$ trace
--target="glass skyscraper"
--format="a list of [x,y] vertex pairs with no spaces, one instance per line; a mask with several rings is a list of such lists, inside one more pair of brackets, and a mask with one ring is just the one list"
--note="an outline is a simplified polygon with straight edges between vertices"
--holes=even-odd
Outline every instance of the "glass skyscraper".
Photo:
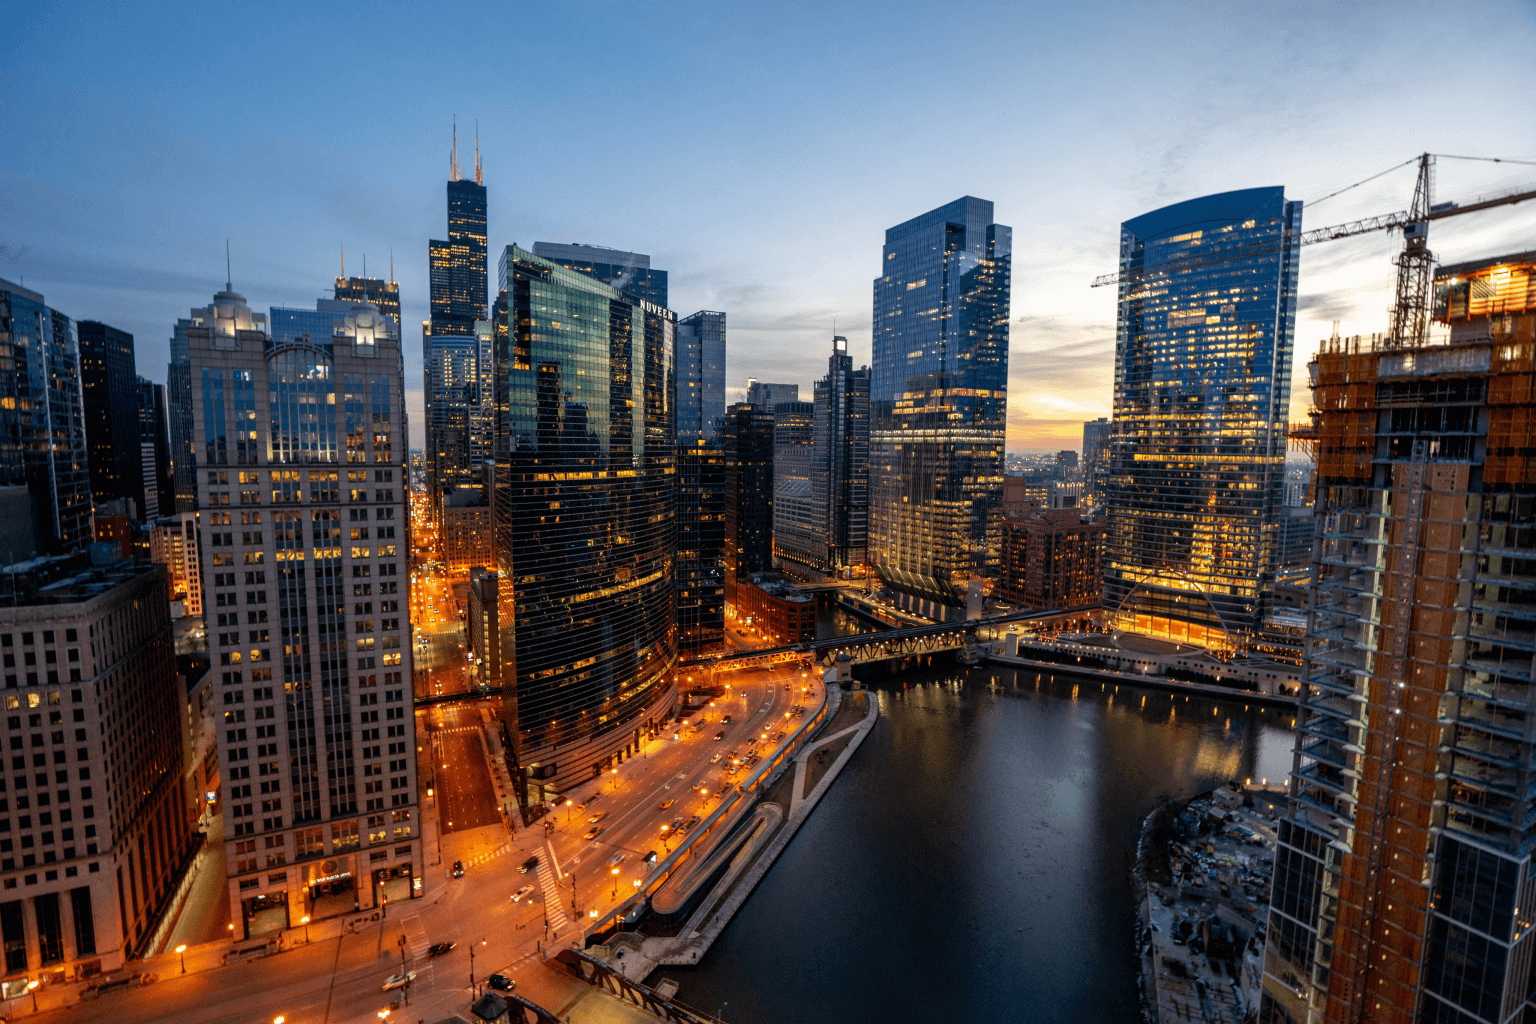
[[496,440],[493,512],[499,581],[506,719],[511,729],[514,763],[558,791],[597,775],[605,763],[639,752],[642,735],[669,715],[675,694],[670,677],[677,655],[674,604],[676,430],[672,411],[675,317],[669,310],[509,245],[502,256],[499,276],[506,331],[495,331]]
[[568,269],[577,271],[601,281],[616,289],[663,307],[668,307],[668,272],[651,268],[649,255],[590,245],[534,242],[533,254]]
[[457,489],[480,487],[482,468],[492,453],[494,418],[492,399],[494,388],[491,323],[477,320],[470,335],[432,335],[425,338],[424,394],[427,425],[427,457],[428,491],[436,508]]
[[1282,186],[1223,193],[1175,204],[1123,223],[1111,462],[1103,490],[1108,520],[1103,558],[1103,601],[1112,623],[1123,629],[1221,648],[1240,647],[1263,620],[1274,578],[1279,509],[1282,503],[1302,203],[1286,200]]
[[725,312],[701,311],[679,320],[677,330],[676,411],[679,443],[717,442],[723,422],[725,406],[726,318]]
[[80,360],[74,322],[46,305],[42,295],[0,278],[0,355],[6,362],[6,371],[0,374],[0,511],[0,556],[14,563],[33,553],[56,554],[83,548],[92,541],[92,512],[86,434],[83,413]]
[[966,196],[887,230],[880,276],[874,282],[871,405],[869,558],[882,581],[896,592],[899,603],[929,617],[948,620],[962,613],[970,578],[996,575],[1005,434],[1012,228],[994,223],[992,202]]
[[821,567],[830,570],[864,564],[866,557],[869,511],[870,370],[867,366],[855,371],[845,337],[835,336],[827,376],[814,383],[815,435],[811,481],[811,500],[822,522],[823,531],[817,555],[824,560]]
[[91,490],[99,503],[116,498],[129,500],[140,520],[145,519],[146,511],[140,450],[126,441],[138,433],[140,399],[137,384],[133,335],[94,320],[77,323]]
[[461,178],[457,166],[456,132],[450,164],[450,178],[446,186],[448,223],[447,240],[429,240],[429,283],[430,317],[423,334],[469,336],[474,334],[474,322],[487,318],[488,281],[487,194],[482,181],[477,142],[475,177],[471,180]]

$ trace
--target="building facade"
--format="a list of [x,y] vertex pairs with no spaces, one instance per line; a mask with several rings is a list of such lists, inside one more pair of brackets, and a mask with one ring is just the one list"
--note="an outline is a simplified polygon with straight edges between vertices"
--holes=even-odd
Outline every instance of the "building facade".
[[775,572],[743,577],[738,583],[736,606],[736,620],[740,629],[761,636],[768,644],[790,644],[816,640],[817,603],[814,596],[797,589],[792,582]]
[[235,337],[242,332],[256,332],[265,335],[268,326],[267,315],[256,313],[247,305],[244,296],[233,292],[231,281],[226,281],[226,290],[216,293],[210,306],[191,309],[188,318],[177,319],[170,342],[171,360],[167,370],[167,396],[172,468],[175,492],[175,509],[166,512],[190,512],[198,509],[198,486],[195,471],[197,460],[194,424],[193,380],[190,365],[190,337],[194,329],[225,338]]
[[184,784],[181,709],[164,574],[142,561],[94,569],[82,555],[4,579],[0,621],[9,753],[0,809],[0,927],[8,992],[28,981],[82,980],[114,969],[143,952],[172,900],[176,878],[198,845]]
[[1224,193],[1179,203],[1123,223],[1111,466],[1103,494],[1107,526],[1104,561],[1104,604],[1109,621],[1119,628],[1217,648],[1241,649],[1263,621],[1274,582],[1279,510],[1282,498],[1302,204],[1287,200],[1281,186]]
[[87,440],[83,414],[80,359],[74,325],[67,317],[47,307],[41,295],[0,278],[0,353],[12,363],[0,376],[0,506],[5,510],[0,530],[0,553],[10,562],[20,561],[33,553],[54,554],[77,550],[92,541],[92,507]]
[[1264,1022],[1507,1022],[1531,1019],[1536,830],[1529,780],[1536,749],[1532,712],[1536,515],[1531,392],[1536,363],[1536,252],[1437,269],[1434,318],[1450,329],[1445,342],[1411,349],[1388,337],[1328,339],[1311,365],[1318,437],[1314,557],[1288,814],[1280,823],[1259,1019]]
[[724,643],[725,604],[727,468],[725,451],[719,444],[679,443],[677,450],[677,569],[676,619],[679,653],[692,654],[717,648]]
[[1002,529],[1002,566],[997,593],[1021,608],[1035,610],[1098,607],[1104,525],[1085,520],[1076,508],[1034,508],[1004,515]]
[[[533,254],[554,264],[603,282],[613,288],[661,307],[669,307],[667,271],[651,268],[649,255],[590,245],[534,242]],[[721,400],[723,409],[723,377]]]
[[903,607],[939,621],[963,616],[970,579],[997,574],[1006,409],[1012,229],[994,222],[992,202],[966,196],[887,230],[880,274],[874,282],[869,562]]
[[460,177],[457,155],[455,127],[449,179],[447,183],[447,240],[429,240],[429,288],[430,318],[423,326],[423,335],[473,336],[475,322],[487,319],[488,282],[487,193],[483,183],[477,140],[474,180]]
[[1089,504],[1096,504],[1102,494],[1109,467],[1109,444],[1111,436],[1111,425],[1108,418],[1102,417],[1095,420],[1084,422],[1081,458],[1082,479]]
[[746,402],[771,412],[780,404],[799,402],[799,385],[795,384],[760,382],[755,378],[748,378],[747,395]]
[[424,337],[425,354],[423,392],[427,425],[427,493],[436,517],[440,519],[458,491],[474,492],[483,505],[483,471],[493,452],[495,422],[492,324],[480,319],[468,335],[430,334]]
[[748,403],[739,403],[727,408],[723,444],[726,459],[725,600],[734,605],[738,579],[771,569],[773,556],[774,440],[774,421],[772,413]]
[[[149,531],[150,560],[165,567],[173,618],[182,615],[199,616],[203,614],[200,544],[197,512],[186,512],[164,517],[155,522]],[[174,607],[178,601],[182,603],[180,612]]]
[[725,407],[726,314],[722,312],[701,311],[679,320],[677,327],[677,355],[675,408],[677,413],[678,444],[701,442],[717,444],[722,427]]
[[165,386],[137,376],[138,415],[137,420],[140,455],[140,469],[144,491],[143,516],[146,523],[162,515],[172,514],[175,505],[174,478],[171,464]]
[[824,527],[824,516],[818,516],[812,497],[812,473],[814,457],[815,424],[813,403],[793,401],[779,403],[773,407],[774,439],[773,549],[775,558],[799,564],[812,564]]
[[146,515],[140,450],[126,439],[139,436],[139,398],[133,335],[97,321],[80,321],[77,327],[91,493],[97,503],[117,498],[129,499],[141,521]]
[[335,280],[333,291],[333,300],[355,306],[362,304],[372,305],[382,314],[393,317],[397,326],[402,325],[400,300],[398,283],[394,281],[392,274],[389,281],[364,277],[354,277],[338,276]]
[[813,556],[821,559],[823,571],[834,572],[862,565],[866,563],[869,515],[870,368],[865,366],[855,372],[845,337],[835,336],[827,376],[814,383],[815,436],[811,483],[811,501],[822,523],[823,536]]
[[561,790],[598,774],[606,763],[639,752],[643,736],[661,724],[676,699],[670,673],[676,662],[675,593],[675,422],[672,415],[675,315],[664,308],[509,245],[500,260],[498,307],[506,309],[505,349],[497,352],[496,404],[499,410],[492,505],[500,592],[504,702],[514,780],[537,764],[540,780]]
[[189,329],[197,444],[205,613],[216,703],[224,715],[218,746],[223,778],[229,896],[236,936],[266,935],[297,923],[405,901],[422,894],[423,862],[417,792],[408,601],[404,383],[400,339],[393,320],[371,310],[349,314],[328,338],[273,341],[259,330],[218,331],[217,324]]

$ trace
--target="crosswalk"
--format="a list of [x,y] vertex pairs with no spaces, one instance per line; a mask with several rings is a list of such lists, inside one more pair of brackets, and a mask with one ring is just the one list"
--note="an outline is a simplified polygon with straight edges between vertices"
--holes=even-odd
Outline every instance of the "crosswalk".
[[412,960],[424,957],[430,945],[425,927],[419,915],[413,915],[406,918],[402,923],[402,929],[405,935],[408,947],[407,954]]
[[544,899],[545,912],[552,929],[559,933],[563,933],[569,930],[570,918],[563,909],[562,895],[548,861],[547,857],[541,857],[536,869]]
[[505,842],[491,851],[463,861],[466,867],[472,867],[486,862],[496,857],[501,856],[511,851],[513,847],[511,842]]

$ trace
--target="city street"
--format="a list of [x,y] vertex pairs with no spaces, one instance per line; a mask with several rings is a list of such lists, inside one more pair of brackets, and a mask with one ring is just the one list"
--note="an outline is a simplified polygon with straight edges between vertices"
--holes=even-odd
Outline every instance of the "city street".
[[[442,860],[429,866],[423,898],[390,908],[382,922],[368,912],[311,924],[308,945],[303,927],[284,932],[284,951],[252,962],[222,966],[223,943],[190,948],[184,976],[173,953],[137,965],[160,979],[154,985],[120,991],[65,1009],[52,1010],[45,994],[40,1022],[123,1024],[171,1020],[186,1024],[268,1024],[281,1014],[288,1024],[376,1024],[377,1013],[404,994],[380,990],[386,977],[399,971],[402,943],[409,969],[417,971],[408,1007],[402,1003],[391,1019],[431,1021],[466,1009],[471,1000],[469,947],[475,948],[474,975],[482,988],[489,973],[502,972],[517,981],[519,993],[557,1012],[568,1006],[586,987],[537,963],[538,943],[570,940],[576,919],[589,920],[629,895],[648,869],[642,860],[649,850],[663,856],[675,845],[661,826],[707,812],[727,779],[728,754],[760,750],[791,721],[784,714],[795,703],[811,704],[801,687],[820,697],[820,678],[792,664],[720,674],[729,694],[689,716],[699,726],[646,742],[644,753],[570,792],[571,803],[553,816],[554,834],[546,838],[542,821],[509,837],[500,819],[481,741],[477,704],[421,711],[418,725],[441,786],[422,811],[439,817]],[[445,956],[427,961],[427,946],[444,941],[459,944]],[[23,999],[11,1003],[11,1018],[32,1017]],[[542,863],[525,875],[517,867],[533,855]],[[602,833],[592,840],[583,839],[600,813]],[[465,862],[465,877],[451,878],[453,860]],[[510,897],[525,884],[534,889],[516,904]]]
[[459,616],[452,588],[439,564],[429,562],[413,567],[412,596],[415,649],[412,653],[416,696],[440,696],[466,692],[470,689],[469,667],[464,624]]

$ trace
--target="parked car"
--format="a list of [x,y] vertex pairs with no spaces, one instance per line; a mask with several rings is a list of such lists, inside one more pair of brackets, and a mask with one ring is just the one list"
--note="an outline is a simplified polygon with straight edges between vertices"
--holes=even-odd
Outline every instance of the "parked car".
[[382,991],[388,991],[405,986],[412,982],[416,975],[416,971],[407,971],[402,973],[389,976],[383,984]]
[[664,811],[672,807],[675,803],[675,798],[669,798],[659,804],[659,809]]
[[510,991],[515,988],[515,981],[500,974],[493,974],[488,978],[488,983],[491,988],[500,991]]
[[456,860],[452,866],[452,877],[456,878],[460,878],[464,876],[465,870],[462,861]]
[[452,942],[441,942],[433,944],[429,947],[426,955],[428,959],[433,959],[446,954],[456,947],[456,943]]
[[519,873],[526,873],[537,867],[539,860],[537,856],[531,856],[520,865],[519,869]]
[[525,898],[529,896],[534,890],[533,885],[525,885],[512,895],[511,900],[515,903],[519,903]]
[[582,836],[582,839],[591,841],[601,835],[604,830],[600,826],[595,826]]

